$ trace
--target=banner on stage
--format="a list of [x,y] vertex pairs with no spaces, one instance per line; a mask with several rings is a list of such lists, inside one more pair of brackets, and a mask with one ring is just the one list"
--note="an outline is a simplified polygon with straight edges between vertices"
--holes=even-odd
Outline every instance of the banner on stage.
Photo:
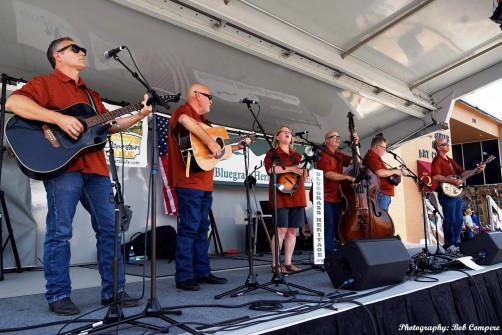
[[[111,135],[112,146],[117,167],[122,166],[122,159],[124,162],[124,167],[147,167],[147,151],[148,123],[146,117],[127,129]],[[121,107],[104,103],[105,107],[111,111]],[[105,153],[107,153],[109,149],[108,140],[105,147]],[[108,154],[105,154],[107,164],[109,164]]]
[[313,240],[314,264],[319,265],[324,263],[325,254],[324,227],[324,198],[323,175],[323,171],[321,170],[314,169],[310,171],[310,174],[313,178],[312,184],[313,192]]

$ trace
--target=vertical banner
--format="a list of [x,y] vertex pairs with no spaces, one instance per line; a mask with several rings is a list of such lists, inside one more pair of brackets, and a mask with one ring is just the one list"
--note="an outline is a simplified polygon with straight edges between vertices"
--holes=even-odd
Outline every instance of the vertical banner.
[[324,198],[323,175],[323,170],[313,169],[310,174],[313,176],[313,180],[312,184],[313,190],[313,240],[314,264],[324,264],[325,253],[324,232]]

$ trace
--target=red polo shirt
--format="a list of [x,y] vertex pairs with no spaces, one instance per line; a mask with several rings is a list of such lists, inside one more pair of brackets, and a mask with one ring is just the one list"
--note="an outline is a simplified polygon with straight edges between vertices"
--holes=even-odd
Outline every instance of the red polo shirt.
[[[300,179],[300,187],[291,195],[277,191],[277,208],[300,207],[306,207],[306,200],[304,180]],[[300,162],[302,156],[294,151],[290,148],[289,153],[285,153],[279,146],[275,149],[285,167],[292,166],[297,166]],[[272,168],[272,159],[271,161],[272,151],[269,150],[266,155],[264,162],[266,171]],[[273,184],[272,178],[270,178],[269,185],[269,208],[273,208]],[[276,167],[276,172],[283,169],[277,162]]]
[[466,171],[461,167],[452,159],[448,157],[445,160],[441,155],[437,155],[432,161],[431,170],[432,177],[436,175],[448,176],[451,175],[458,175],[453,166],[455,166],[459,173],[461,174]]
[[[369,150],[365,156],[364,160],[369,167],[374,171],[382,169],[387,169],[387,167],[381,158],[381,157],[371,150]],[[390,196],[394,196],[394,190],[395,186],[390,183],[387,178],[380,178],[380,192]]]
[[175,139],[182,132],[187,129],[178,121],[180,116],[184,114],[189,116],[201,123],[208,123],[207,118],[203,115],[199,115],[187,102],[185,104],[177,108],[172,115],[169,122],[170,126],[173,131],[174,137],[169,134],[168,137],[168,162],[169,166],[168,173],[168,179],[170,187],[180,187],[208,191],[213,191],[213,181],[214,169],[207,171],[189,172],[189,178],[186,177],[186,166],[183,160],[177,143]]
[[[35,77],[32,79],[21,88],[11,93],[27,96],[43,107],[48,109],[55,110],[63,109],[77,103],[85,103],[90,104],[86,89],[88,90],[91,96],[99,114],[109,112],[104,106],[98,93],[87,88],[82,78],[80,78],[78,83],[59,70],[55,70],[54,73],[48,75]],[[108,168],[106,162],[103,150],[87,154],[83,156],[77,156],[69,165],[67,172],[80,171],[84,173],[93,173],[105,176],[109,176]]]
[[[325,174],[330,171],[338,173],[343,173],[343,167],[349,166],[353,158],[338,152],[334,152],[327,148],[323,149],[340,160],[340,161],[324,152],[321,151],[321,158],[316,164],[316,168],[323,171]],[[339,181],[330,179],[324,177],[324,200],[337,203],[341,201],[341,198],[339,188]]]

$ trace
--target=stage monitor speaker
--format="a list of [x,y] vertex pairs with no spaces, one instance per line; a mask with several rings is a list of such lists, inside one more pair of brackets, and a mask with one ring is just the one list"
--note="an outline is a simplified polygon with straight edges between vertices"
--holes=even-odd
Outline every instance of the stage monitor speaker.
[[492,231],[490,232],[483,232],[472,239],[465,242],[460,245],[460,250],[463,255],[470,256],[480,265],[490,265],[502,262],[502,231]]
[[[325,259],[325,268],[334,287],[339,289],[345,282],[344,289],[357,290],[363,290],[401,282],[406,274],[411,263],[411,258],[399,236],[388,238],[360,239],[352,239]],[[348,282],[351,278],[354,282]]]

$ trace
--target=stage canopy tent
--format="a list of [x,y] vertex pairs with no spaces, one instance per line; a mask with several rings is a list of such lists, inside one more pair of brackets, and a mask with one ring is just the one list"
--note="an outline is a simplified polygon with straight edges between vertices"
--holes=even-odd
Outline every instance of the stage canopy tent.
[[[346,116],[350,110],[356,115],[357,131],[365,141],[382,131],[394,146],[418,136],[445,128],[450,116],[453,101],[497,80],[502,76],[502,43],[500,27],[489,19],[495,8],[492,0],[424,0],[380,1],[366,0],[314,1],[292,0],[273,1],[263,0],[194,0],[174,1],[154,0],[64,1],[8,0],[2,2],[0,14],[0,36],[2,43],[0,70],[13,77],[26,79],[52,71],[45,57],[46,47],[55,36],[71,36],[88,50],[88,68],[83,74],[84,80],[106,98],[117,101],[137,102],[141,100],[143,89],[119,63],[103,57],[104,52],[120,45],[126,45],[152,87],[160,94],[184,93],[192,82],[203,82],[209,86],[215,98],[210,117],[216,123],[247,130],[253,129],[253,119],[245,105],[237,102],[244,97],[259,101],[261,108],[259,118],[268,133],[273,133],[279,125],[288,124],[296,131],[310,131],[309,139],[322,142],[324,133],[331,129],[338,129],[345,137],[348,133]],[[126,49],[118,55],[128,64],[132,64]]]

